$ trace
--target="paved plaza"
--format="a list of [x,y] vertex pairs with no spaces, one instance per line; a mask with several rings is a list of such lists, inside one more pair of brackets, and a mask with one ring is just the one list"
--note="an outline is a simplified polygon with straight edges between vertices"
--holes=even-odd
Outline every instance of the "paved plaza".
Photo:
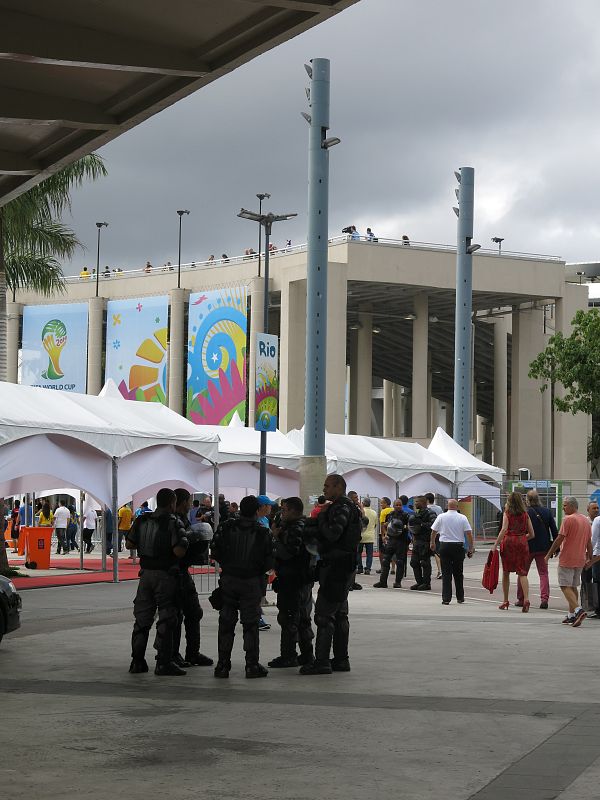
[[[540,611],[536,587],[532,593],[532,611],[527,615],[512,607],[508,612],[498,611],[499,592],[491,598],[479,586],[485,552],[467,564],[467,603],[442,607],[438,580],[432,593],[371,589],[377,576],[363,577],[364,590],[350,594],[352,673],[300,678],[296,670],[271,670],[266,681],[245,680],[240,635],[237,639],[230,681],[214,680],[211,669],[195,668],[183,679],[128,674],[132,600],[137,582],[23,591],[22,630],[6,638],[0,647],[0,743],[3,755],[0,783],[6,798],[122,798],[145,800],[149,797],[263,800],[348,800],[355,798],[519,800],[590,800],[600,797],[600,715],[598,669],[600,623],[587,619],[578,630],[560,624],[565,610],[554,580],[549,611]],[[217,615],[204,600],[203,652],[215,656]],[[273,607],[264,611],[273,628],[260,636],[264,664],[278,653],[278,634]]]

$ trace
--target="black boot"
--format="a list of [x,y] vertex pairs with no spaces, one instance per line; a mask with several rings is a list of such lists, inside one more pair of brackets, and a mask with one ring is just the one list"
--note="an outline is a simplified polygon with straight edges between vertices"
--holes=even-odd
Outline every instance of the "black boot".
[[157,664],[154,671],[155,675],[160,676],[184,676],[188,673],[179,667],[176,663],[170,662],[166,664]]
[[146,673],[150,670],[145,659],[140,661],[132,660],[129,669],[129,673],[133,674]]
[[296,656],[292,657],[279,656],[274,659],[268,662],[268,668],[285,668],[296,667],[300,665],[299,659]]
[[231,668],[231,662],[223,662],[219,661],[216,666],[214,672],[214,678],[222,678],[224,679],[229,677],[229,673]]
[[315,658],[314,662],[305,664],[300,670],[300,674],[304,675],[327,674],[331,674],[330,654],[333,637],[333,625],[325,627],[318,627],[315,644]]
[[259,663],[255,663],[257,664],[246,665],[245,670],[245,676],[247,679],[262,678],[268,676],[268,670],[264,666]]

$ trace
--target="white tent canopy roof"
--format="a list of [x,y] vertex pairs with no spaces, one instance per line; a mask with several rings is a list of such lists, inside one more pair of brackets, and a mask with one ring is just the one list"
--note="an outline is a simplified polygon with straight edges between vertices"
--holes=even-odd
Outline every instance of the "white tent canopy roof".
[[[251,428],[239,425],[240,419],[234,416],[229,426],[199,425],[199,430],[212,433],[219,436],[218,455],[218,463],[222,465],[234,462],[259,462],[261,433]],[[302,450],[298,447],[279,431],[268,433],[267,440],[267,464],[295,471],[299,469]]]
[[[416,474],[432,473],[450,481],[454,480],[456,467],[445,459],[431,453],[419,444],[365,436],[326,433],[325,445],[328,468],[328,473],[337,472],[343,475],[359,469],[377,470],[396,482],[403,481]],[[288,432],[287,437],[300,448],[303,442],[303,430],[295,430]]]
[[107,455],[121,457],[154,445],[176,445],[193,452],[213,463],[217,460],[218,438],[216,433],[195,425],[162,404],[127,402],[122,399],[55,391],[40,388],[0,382],[0,446],[38,434],[61,434],[89,444]]
[[454,441],[442,428],[438,427],[434,436],[429,445],[428,449],[433,456],[441,458],[454,465],[457,472],[455,480],[459,484],[471,477],[481,475],[500,483],[505,471],[476,458]]

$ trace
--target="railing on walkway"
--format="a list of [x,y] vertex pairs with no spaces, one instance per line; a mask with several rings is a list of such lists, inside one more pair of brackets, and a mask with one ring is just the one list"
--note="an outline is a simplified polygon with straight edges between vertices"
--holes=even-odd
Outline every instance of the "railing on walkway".
[[[407,242],[402,240],[380,237],[372,239],[362,236],[358,239],[352,239],[351,235],[346,234],[328,238],[329,245],[336,245],[349,243],[366,246],[378,245],[405,248],[409,247],[415,250],[431,250],[452,253],[456,252],[456,245],[414,241]],[[181,272],[218,269],[227,266],[258,262],[258,252],[217,259],[189,262],[181,265]],[[151,271],[144,267],[131,270],[111,271],[109,275],[100,274],[100,281],[117,280],[161,273],[177,272],[177,265],[152,266]],[[558,263],[562,262],[562,257],[512,251],[503,251],[499,253],[496,249],[481,248],[477,254],[501,258],[543,261]],[[307,251],[307,243],[285,247],[270,252],[271,259]],[[83,281],[95,282],[95,272],[90,272],[89,277],[83,278],[79,275],[66,277],[66,283],[77,283]],[[264,253],[260,256],[264,259]]]

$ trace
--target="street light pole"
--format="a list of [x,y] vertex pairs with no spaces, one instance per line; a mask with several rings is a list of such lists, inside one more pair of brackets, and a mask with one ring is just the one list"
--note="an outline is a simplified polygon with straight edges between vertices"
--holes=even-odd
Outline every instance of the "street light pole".
[[[260,223],[259,226],[265,228],[265,259],[264,282],[263,325],[263,332],[268,334],[269,321],[268,317],[269,311],[269,246],[273,222],[287,220],[297,217],[296,213],[276,215],[271,212],[265,214],[252,212],[242,208],[237,217]],[[267,448],[267,431],[261,431],[260,450],[259,494],[266,494],[266,470]],[[270,196],[265,194],[262,198],[258,196],[262,213],[262,199]],[[252,341],[250,347],[256,347],[256,342]],[[257,376],[251,376],[255,381]],[[260,257],[260,246],[259,248],[259,259]],[[253,392],[256,387],[252,387]]]
[[[262,224],[259,223],[258,251],[258,277],[262,276],[261,275],[261,253],[262,231]],[[262,216],[262,204],[264,200],[269,198],[272,196],[268,193],[257,193],[256,196],[259,200],[259,216],[263,217]]]
[[108,227],[108,222],[96,222],[97,232],[97,249],[96,272],[96,297],[100,296],[99,295],[99,277],[100,255],[100,243],[101,231],[102,227]]
[[189,215],[191,211],[187,210],[177,210],[177,214],[179,215],[179,227],[178,250],[178,274],[177,289],[181,288],[180,284],[181,272],[181,250],[182,228],[182,217],[184,214]]

